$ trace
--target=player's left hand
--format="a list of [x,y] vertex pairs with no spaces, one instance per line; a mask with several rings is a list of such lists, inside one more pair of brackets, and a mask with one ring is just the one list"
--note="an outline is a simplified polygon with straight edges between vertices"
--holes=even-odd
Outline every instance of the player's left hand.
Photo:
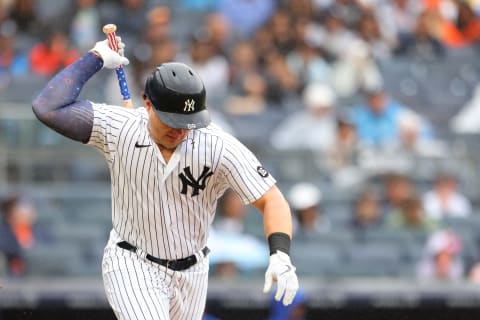
[[285,252],[278,251],[271,255],[269,265],[265,274],[265,283],[263,291],[264,293],[268,293],[270,291],[273,281],[277,281],[277,289],[274,300],[279,301],[283,298],[283,304],[287,306],[291,304],[299,287],[299,284],[297,276],[295,272],[296,268],[292,264],[290,258]]

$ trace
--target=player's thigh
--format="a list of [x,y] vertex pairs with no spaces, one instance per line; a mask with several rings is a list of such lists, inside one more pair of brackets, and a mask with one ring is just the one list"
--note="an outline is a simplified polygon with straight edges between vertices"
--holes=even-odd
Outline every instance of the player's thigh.
[[181,320],[185,319],[198,320],[202,319],[205,308],[208,284],[208,259],[204,259],[187,271],[175,273],[174,278],[175,285],[174,294],[170,306],[170,316],[171,320]]
[[107,248],[103,258],[102,271],[105,290],[109,303],[119,320],[131,320],[135,319],[142,320],[169,320],[169,303],[168,290],[165,284],[165,277],[161,277],[157,268],[151,265],[151,263],[140,258],[136,255],[120,248]]

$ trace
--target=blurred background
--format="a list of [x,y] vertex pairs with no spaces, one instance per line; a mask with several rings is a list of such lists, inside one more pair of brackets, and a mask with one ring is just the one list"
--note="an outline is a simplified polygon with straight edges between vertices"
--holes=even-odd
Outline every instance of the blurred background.
[[[101,275],[101,258],[111,225],[109,171],[101,155],[92,149],[70,141],[41,125],[31,111],[31,100],[54,74],[87,52],[95,42],[104,38],[101,28],[106,23],[116,23],[131,63],[125,70],[135,106],[142,106],[141,94],[146,74],[159,63],[175,60],[189,64],[204,78],[208,105],[216,122],[254,151],[265,167],[274,175],[291,206],[295,222],[292,258],[300,279],[301,291],[291,308],[282,307],[261,292],[268,254],[259,212],[242,205],[234,193],[228,192],[220,201],[209,242],[211,249],[211,276],[205,319],[447,319],[480,316],[480,85],[480,0],[121,0],[0,0],[0,277],[0,319],[114,319],[104,296]],[[89,81],[80,95],[85,100],[122,105],[114,71],[102,70]]]

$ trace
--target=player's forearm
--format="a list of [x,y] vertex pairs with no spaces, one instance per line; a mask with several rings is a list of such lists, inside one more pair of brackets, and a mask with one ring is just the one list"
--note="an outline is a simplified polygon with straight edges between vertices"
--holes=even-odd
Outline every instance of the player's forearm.
[[33,111],[39,120],[56,131],[65,136],[78,141],[88,142],[93,124],[93,113],[91,104],[87,101],[76,101],[86,81],[102,68],[103,62],[99,57],[92,53],[88,53],[77,61],[60,72],[52,79],[47,84],[33,101],[32,104]]
[[291,239],[292,233],[292,227],[291,216],[289,208],[285,201],[279,201],[280,203],[268,203],[264,211],[263,220],[265,233],[267,237],[273,233],[279,232],[287,234]]
[[278,188],[274,186],[261,198],[253,204],[263,213],[263,220],[265,233],[267,237],[276,232],[280,232],[292,236],[292,220],[289,205]]

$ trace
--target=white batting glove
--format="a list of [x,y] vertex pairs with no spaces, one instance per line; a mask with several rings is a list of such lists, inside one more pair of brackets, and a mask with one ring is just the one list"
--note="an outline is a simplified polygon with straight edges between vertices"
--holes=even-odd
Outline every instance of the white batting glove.
[[297,276],[295,272],[296,268],[292,264],[290,258],[286,253],[276,250],[278,251],[270,256],[269,265],[265,274],[265,284],[263,290],[264,294],[270,291],[273,281],[277,281],[277,289],[274,300],[279,301],[283,298],[283,305],[287,306],[291,304],[299,287],[299,284]]
[[119,51],[118,53],[113,50],[109,47],[108,40],[99,41],[95,45],[90,51],[96,53],[103,61],[103,67],[111,69],[114,69],[122,65],[129,65],[129,60],[123,56],[123,52],[126,45],[122,42],[120,37],[117,37]]

